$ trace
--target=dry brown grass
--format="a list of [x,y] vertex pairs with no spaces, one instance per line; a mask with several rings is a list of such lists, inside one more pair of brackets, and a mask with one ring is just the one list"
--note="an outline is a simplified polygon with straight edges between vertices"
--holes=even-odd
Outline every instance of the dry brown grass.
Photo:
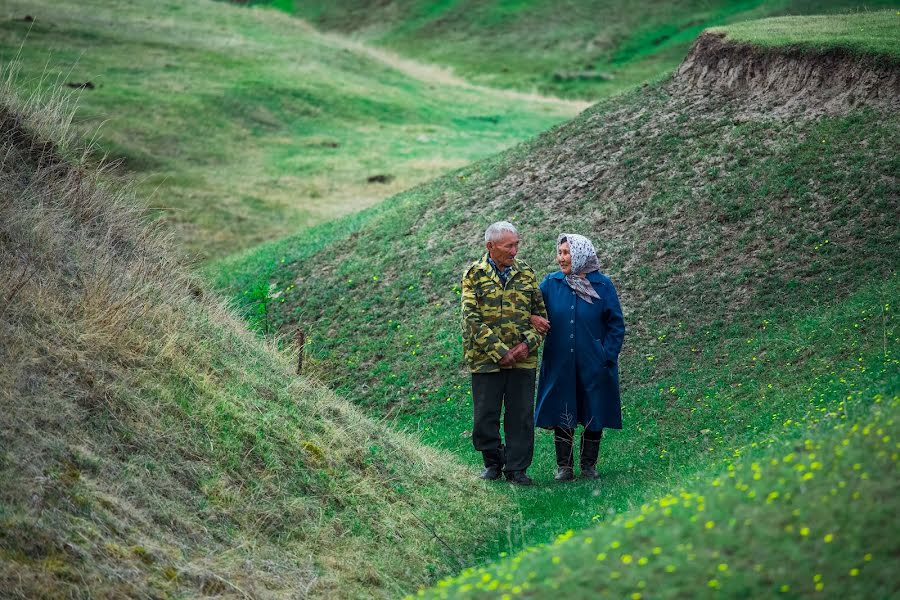
[[246,597],[396,596],[460,566],[479,531],[494,529],[501,501],[443,456],[368,419],[311,379],[291,376],[292,358],[253,336],[168,253],[169,240],[144,224],[141,207],[128,192],[107,183],[103,171],[88,164],[66,125],[71,109],[64,95],[48,100],[17,98],[9,78],[0,93],[0,486],[0,589],[12,597],[147,597],[204,595]]

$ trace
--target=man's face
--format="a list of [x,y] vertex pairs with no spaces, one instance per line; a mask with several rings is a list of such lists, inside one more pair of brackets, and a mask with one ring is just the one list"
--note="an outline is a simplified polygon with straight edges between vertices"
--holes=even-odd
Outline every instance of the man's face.
[[568,242],[564,242],[558,246],[557,260],[561,271],[566,275],[572,274],[572,267],[570,251],[570,247]]
[[508,266],[512,265],[514,259],[517,254],[519,245],[519,238],[517,234],[509,232],[503,232],[499,238],[495,241],[488,241],[486,244],[490,257],[498,267],[502,269]]

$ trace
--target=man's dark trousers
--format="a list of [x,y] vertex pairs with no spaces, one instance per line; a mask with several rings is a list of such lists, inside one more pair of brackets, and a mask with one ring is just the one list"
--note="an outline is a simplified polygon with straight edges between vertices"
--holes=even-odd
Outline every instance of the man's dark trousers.
[[491,373],[472,373],[473,405],[474,409],[473,444],[477,451],[494,451],[501,448],[500,426],[501,412],[505,406],[503,421],[506,446],[505,454],[506,460],[504,472],[525,471],[532,462],[534,443],[534,400],[536,369],[512,369]]

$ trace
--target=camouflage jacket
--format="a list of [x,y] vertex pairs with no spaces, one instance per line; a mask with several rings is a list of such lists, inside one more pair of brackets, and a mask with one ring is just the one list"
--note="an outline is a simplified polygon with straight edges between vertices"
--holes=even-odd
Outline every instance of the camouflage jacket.
[[524,261],[516,260],[513,265],[505,287],[485,256],[473,263],[466,271],[462,279],[461,294],[464,356],[470,370],[475,373],[498,372],[501,368],[499,362],[509,349],[524,341],[529,346],[529,355],[525,360],[505,368],[537,368],[537,350],[542,341],[542,336],[531,326],[530,315],[535,314],[546,317],[546,308],[533,270]]

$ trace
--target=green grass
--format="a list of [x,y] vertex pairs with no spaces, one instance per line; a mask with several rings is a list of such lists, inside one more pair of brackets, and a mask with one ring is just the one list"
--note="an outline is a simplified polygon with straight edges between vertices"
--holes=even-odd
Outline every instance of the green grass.
[[[295,358],[254,335],[173,256],[168,238],[148,228],[139,200],[91,166],[74,131],[65,129],[65,98],[23,100],[5,80],[0,89],[0,332],[0,587],[5,598],[107,597],[397,597],[469,563],[480,530],[483,540],[498,526],[503,497],[471,478],[455,461],[367,417],[312,378],[295,376]],[[486,509],[470,513],[469,502],[480,497]]]
[[710,30],[716,33],[724,33],[727,40],[775,48],[790,46],[823,52],[833,50],[848,50],[855,53],[877,55],[890,58],[895,62],[900,58],[900,46],[897,42],[896,30],[900,25],[900,10],[885,10],[880,12],[843,15],[828,15],[805,17],[780,17],[735,24]]
[[[179,245],[203,258],[221,256],[369,206],[390,195],[509,146],[575,114],[581,105],[519,97],[466,85],[439,72],[373,51],[340,37],[322,34],[275,10],[252,10],[208,1],[156,3],[107,0],[63,2],[11,0],[0,7],[0,62],[18,60],[20,75],[16,86],[25,93],[89,81],[96,87],[80,91],[75,125],[97,139],[97,153],[122,162],[121,172],[136,181],[136,192],[149,199],[156,215],[172,227]],[[387,176],[385,183],[367,181],[377,175]]]
[[683,598],[719,593],[731,597],[834,597],[887,598],[896,592],[895,556],[900,548],[893,533],[897,502],[897,474],[900,396],[858,398],[853,417],[847,418],[839,400],[800,430],[784,430],[765,446],[749,448],[719,465],[720,470],[608,520],[602,525],[580,531],[565,531],[552,543],[526,549],[515,556],[484,567],[471,568],[429,590],[421,590],[418,596],[437,598],[549,597],[562,591],[579,598],[601,594],[619,598]]
[[716,476],[726,458],[804,432],[818,410],[830,411],[852,395],[851,418],[864,417],[867,403],[877,395],[895,396],[897,339],[890,312],[898,293],[897,171],[900,167],[893,145],[900,133],[897,116],[865,108],[821,118],[768,118],[751,99],[681,98],[662,84],[605,101],[529,143],[398,196],[347,221],[313,230],[310,244],[300,237],[268,245],[206,271],[261,329],[288,334],[298,325],[310,335],[309,355],[324,379],[343,395],[468,462],[474,477],[478,458],[470,446],[471,406],[458,326],[458,286],[465,264],[479,255],[484,226],[504,217],[518,224],[523,240],[522,255],[540,274],[552,270],[553,241],[559,231],[578,231],[595,239],[604,266],[619,288],[629,330],[621,363],[626,426],[603,439],[600,489],[586,481],[563,487],[553,483],[552,443],[546,432],[538,434],[534,490],[509,490],[518,507],[480,556],[491,559],[540,544],[569,529],[579,530],[662,496],[697,477]]
[[[31,146],[6,135],[0,251],[0,391],[4,404],[0,466],[0,587],[23,596],[78,593],[113,596],[280,595],[400,595],[471,564],[430,593],[438,595],[550,594],[684,597],[716,588],[735,596],[812,595],[818,591],[882,597],[897,590],[892,516],[896,513],[898,334],[895,321],[900,240],[897,226],[900,119],[868,107],[814,119],[772,114],[753,97],[677,96],[678,87],[659,83],[606,101],[536,139],[351,215],[206,266],[204,273],[268,341],[250,335],[140,225],[133,203],[86,167],[37,170]],[[466,435],[472,414],[458,328],[458,282],[465,265],[481,253],[483,227],[499,218],[513,219],[523,233],[523,255],[541,273],[552,270],[553,240],[561,229],[592,236],[623,300],[629,332],[621,362],[626,428],[605,436],[601,452],[601,483],[554,484],[550,436],[539,433],[533,490],[475,481],[477,458]],[[184,27],[182,41],[218,57],[193,68],[219,111],[170,106],[173,115],[202,116],[182,129],[135,116],[137,138],[178,131],[185,145],[213,140],[202,152],[169,158],[240,181],[244,162],[222,163],[272,119],[247,113],[243,91],[201,77],[217,61],[244,61],[222,47],[294,50],[256,37],[260,22],[290,32],[306,31],[287,16],[214,5],[219,17],[137,21],[118,32],[69,25],[87,18],[61,8],[57,27],[90,46],[111,35],[168,53],[172,28]],[[281,133],[290,141],[309,124],[302,113],[324,98],[337,119],[401,124],[426,109],[411,100],[406,113],[368,98],[371,90],[333,106],[338,90],[279,88],[269,78],[262,105],[292,125]],[[309,334],[307,378],[295,379],[289,337],[298,325]],[[484,23],[503,23],[525,3],[484,8]],[[112,90],[120,105],[147,89],[137,68],[131,85]],[[494,113],[472,112],[451,118],[497,124]],[[376,418],[367,418],[317,382],[317,377]],[[33,131],[48,111],[22,108]],[[200,15],[211,4],[179,5],[182,15]],[[157,151],[132,159],[159,170]],[[111,19],[113,4],[103,4],[89,19]],[[247,133],[234,143],[219,118]],[[639,41],[621,60],[643,60]],[[270,64],[257,56],[234,74]],[[4,21],[2,30],[21,35],[19,21]],[[443,19],[458,5],[433,5]],[[419,444],[397,428],[460,459]],[[133,6],[117,4],[126,25]],[[262,76],[237,82],[255,90]],[[237,248],[234,237],[208,243]],[[319,37],[346,49],[346,39]],[[272,207],[248,203],[261,216]],[[121,150],[139,146],[123,136]],[[165,45],[151,34],[167,30]]]
[[539,0],[500,2],[397,0],[375,4],[355,1],[315,2],[253,0],[252,4],[275,6],[296,14],[324,28],[348,33],[408,55],[417,56],[434,63],[450,66],[466,78],[493,86],[537,91],[568,97],[603,98],[671,72],[684,57],[695,37],[705,28],[772,16],[823,13],[897,6],[895,2],[881,2],[780,0],[645,2],[638,6],[623,0],[572,0],[564,3]]

